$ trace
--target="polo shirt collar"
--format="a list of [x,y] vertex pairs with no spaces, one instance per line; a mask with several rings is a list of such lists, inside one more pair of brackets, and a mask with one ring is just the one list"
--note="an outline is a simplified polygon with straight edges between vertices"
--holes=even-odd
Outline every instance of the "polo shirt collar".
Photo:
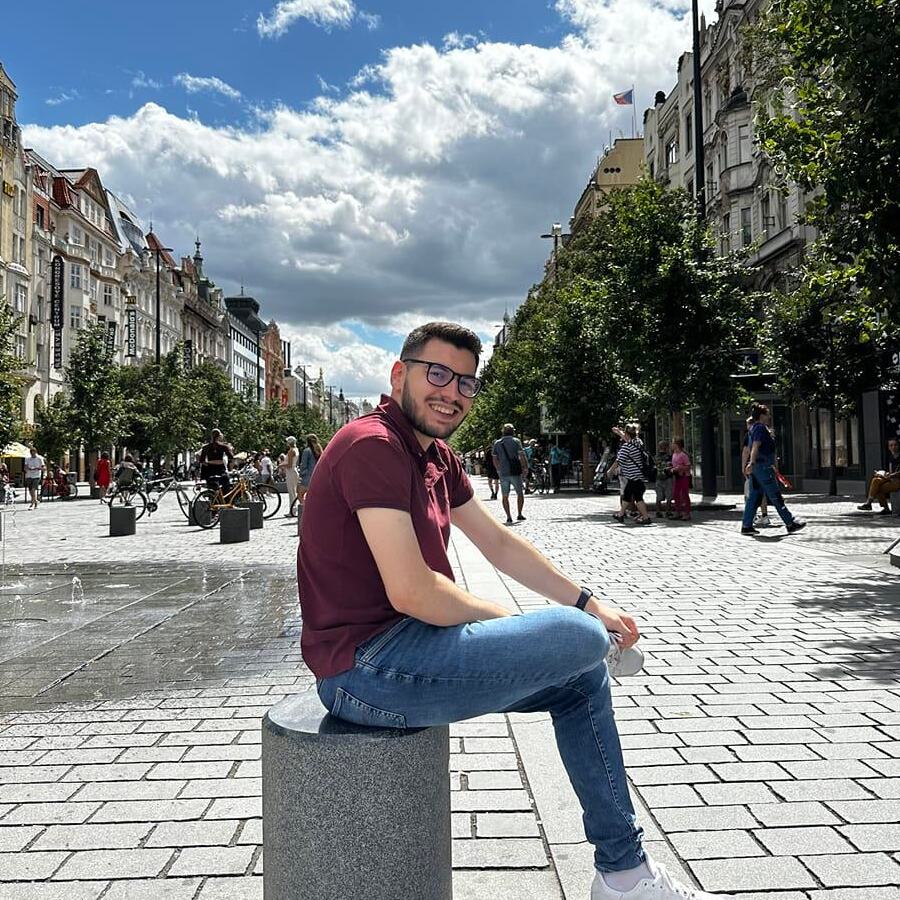
[[375,409],[390,420],[403,439],[411,455],[422,463],[424,475],[427,483],[432,484],[442,476],[447,468],[439,452],[435,440],[430,444],[427,452],[418,441],[414,430],[399,404],[388,395],[381,394],[381,402]]

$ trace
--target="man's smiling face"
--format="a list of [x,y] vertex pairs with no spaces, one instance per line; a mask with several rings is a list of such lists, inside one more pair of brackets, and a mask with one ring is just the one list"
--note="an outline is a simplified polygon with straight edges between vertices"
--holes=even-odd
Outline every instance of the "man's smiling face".
[[[419,436],[420,443],[426,448],[433,438],[446,439],[458,428],[471,407],[473,400],[460,394],[456,377],[444,387],[433,386],[427,379],[428,366],[422,364],[396,362],[391,373],[392,397],[400,406]],[[443,340],[431,338],[414,358],[440,364],[460,374],[476,375],[478,360],[471,351],[459,348]]]

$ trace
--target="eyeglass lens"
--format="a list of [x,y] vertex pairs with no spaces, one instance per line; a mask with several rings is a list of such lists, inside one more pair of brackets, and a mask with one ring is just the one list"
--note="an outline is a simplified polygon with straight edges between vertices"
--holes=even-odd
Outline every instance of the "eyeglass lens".
[[[455,373],[448,368],[440,364],[433,363],[429,365],[426,375],[429,382],[436,386],[446,386],[453,380]],[[472,376],[461,375],[459,378],[459,390],[462,395],[470,398],[475,396],[480,388],[480,380]]]

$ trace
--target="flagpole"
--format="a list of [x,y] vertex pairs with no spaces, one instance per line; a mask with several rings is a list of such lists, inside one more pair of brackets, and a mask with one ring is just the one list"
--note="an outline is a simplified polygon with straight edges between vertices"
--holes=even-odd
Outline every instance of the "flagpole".
[[635,86],[633,82],[632,89],[632,117],[633,121],[632,138],[636,138],[636,97]]

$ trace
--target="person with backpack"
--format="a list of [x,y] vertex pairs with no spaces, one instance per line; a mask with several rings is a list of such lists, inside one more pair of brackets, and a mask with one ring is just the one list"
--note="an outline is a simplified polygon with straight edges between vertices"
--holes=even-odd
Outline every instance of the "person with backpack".
[[651,525],[652,521],[643,498],[647,482],[654,480],[652,469],[652,461],[646,453],[638,436],[638,428],[633,424],[629,424],[622,430],[613,430],[624,439],[618,449],[615,462],[610,470],[611,476],[617,472],[626,480],[622,491],[620,511],[612,515],[620,523],[624,522],[629,503],[633,503],[638,511],[637,525]]
[[691,477],[691,460],[685,449],[684,440],[676,437],[673,441],[672,469],[674,478],[673,497],[675,518],[687,521],[691,521],[691,502],[689,493]]
[[305,496],[308,491],[311,478],[317,462],[323,451],[321,444],[318,438],[313,432],[306,436],[307,445],[302,452],[299,465],[298,506],[302,504]]
[[517,496],[517,521],[524,521],[524,477],[527,477],[528,462],[522,443],[515,436],[515,427],[508,422],[502,426],[502,437],[493,443],[492,459],[500,479],[501,499],[506,516],[506,525],[513,524],[509,501],[510,488],[514,486]]

